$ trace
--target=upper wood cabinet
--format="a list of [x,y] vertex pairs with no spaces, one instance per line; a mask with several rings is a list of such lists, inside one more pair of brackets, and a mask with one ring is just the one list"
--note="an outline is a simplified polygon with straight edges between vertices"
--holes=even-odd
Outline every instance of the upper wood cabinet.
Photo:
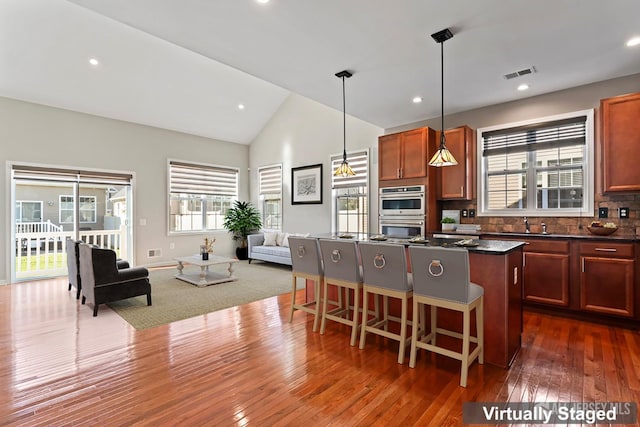
[[621,96],[601,100],[600,106],[602,135],[601,135],[603,162],[603,192],[619,192],[640,191],[640,169],[638,161],[640,157],[640,106],[640,93]]
[[408,131],[386,135],[379,137],[378,148],[379,180],[392,180],[408,178],[417,178],[427,176],[427,168],[429,139],[434,137],[434,131],[425,127]]
[[475,155],[476,149],[475,132],[467,126],[463,126],[445,131],[446,145],[449,150],[457,161],[458,165],[454,166],[440,167],[440,188],[439,199],[444,200],[472,200],[474,196],[475,186]]

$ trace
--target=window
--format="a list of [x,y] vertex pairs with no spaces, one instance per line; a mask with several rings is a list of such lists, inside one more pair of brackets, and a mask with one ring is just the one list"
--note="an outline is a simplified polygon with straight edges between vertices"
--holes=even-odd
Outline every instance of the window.
[[[344,177],[332,175],[332,194],[334,217],[333,231],[337,233],[368,233],[368,215],[369,211],[368,190],[368,151],[364,150],[348,154],[347,160],[356,175],[352,177]],[[331,170],[333,171],[342,163],[342,154],[331,156]]]
[[28,222],[42,222],[42,211],[43,201],[16,201],[15,223]]
[[[79,223],[96,223],[96,196],[79,196],[79,215],[80,213]],[[59,221],[61,224],[66,223],[74,223],[74,214],[75,210],[74,203],[74,196],[70,195],[61,195],[59,198]]]
[[500,215],[575,216],[591,212],[593,187],[593,111],[589,110],[520,123],[498,126],[478,130],[480,149],[482,153],[481,162],[482,177],[478,203],[481,208],[480,215]]
[[238,188],[238,169],[206,165],[185,163],[176,161],[169,161],[169,233],[194,232],[199,232],[223,229],[224,216],[237,198]]
[[259,193],[261,205],[263,227],[271,229],[282,229],[282,166],[280,165],[262,167],[258,169],[259,189]]

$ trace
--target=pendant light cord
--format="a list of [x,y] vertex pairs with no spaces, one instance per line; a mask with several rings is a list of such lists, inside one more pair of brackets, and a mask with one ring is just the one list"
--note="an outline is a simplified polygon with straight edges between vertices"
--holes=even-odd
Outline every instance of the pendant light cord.
[[343,94],[343,161],[347,162],[346,161],[347,156],[346,151],[346,107],[345,86],[345,77],[343,74],[342,78]]
[[440,144],[440,148],[444,148],[445,144],[444,125],[444,67],[443,46],[444,42],[440,42],[441,48],[441,131]]

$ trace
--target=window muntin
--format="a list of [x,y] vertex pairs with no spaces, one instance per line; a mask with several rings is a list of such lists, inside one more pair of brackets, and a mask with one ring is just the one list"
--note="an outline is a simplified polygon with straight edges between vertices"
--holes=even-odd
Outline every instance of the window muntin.
[[262,221],[265,228],[282,230],[282,165],[272,165],[258,168],[259,194],[261,203]]
[[[561,215],[572,216],[589,212],[592,204],[593,180],[593,111],[589,110],[546,118],[533,121],[482,129],[478,130],[479,148],[482,155],[479,160],[482,176],[479,197],[480,215]],[[526,185],[534,182],[535,186]]]
[[[364,150],[347,154],[347,160],[352,169],[357,175],[350,177],[332,176],[332,197],[333,201],[332,208],[334,212],[334,232],[339,233],[368,233],[369,204],[368,191],[368,172],[369,168],[368,159],[368,151]],[[342,162],[342,155],[335,155],[331,157],[331,170],[334,171]]]
[[223,229],[224,216],[237,198],[238,188],[238,169],[173,161],[169,161],[169,233],[198,232],[218,230]]
[[[96,223],[97,219],[97,211],[96,196],[79,196],[79,223]],[[74,203],[74,195],[59,195],[59,222],[62,224],[74,223],[75,208]]]

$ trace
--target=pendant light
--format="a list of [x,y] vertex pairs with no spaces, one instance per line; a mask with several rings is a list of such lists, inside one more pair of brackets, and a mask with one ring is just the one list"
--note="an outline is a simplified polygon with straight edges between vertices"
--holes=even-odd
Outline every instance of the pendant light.
[[446,142],[444,124],[444,66],[443,45],[445,41],[453,37],[453,35],[448,28],[430,35],[438,43],[440,43],[441,49],[441,125],[440,146],[429,162],[429,165],[437,167],[448,166],[453,166],[458,164],[456,160],[449,150],[446,147]]
[[350,78],[352,75],[352,73],[344,69],[343,71],[336,73],[335,76],[342,79],[343,99],[343,158],[342,162],[334,172],[334,176],[348,177],[356,175],[349,165],[347,161],[346,146],[346,118],[345,95],[345,78]]

